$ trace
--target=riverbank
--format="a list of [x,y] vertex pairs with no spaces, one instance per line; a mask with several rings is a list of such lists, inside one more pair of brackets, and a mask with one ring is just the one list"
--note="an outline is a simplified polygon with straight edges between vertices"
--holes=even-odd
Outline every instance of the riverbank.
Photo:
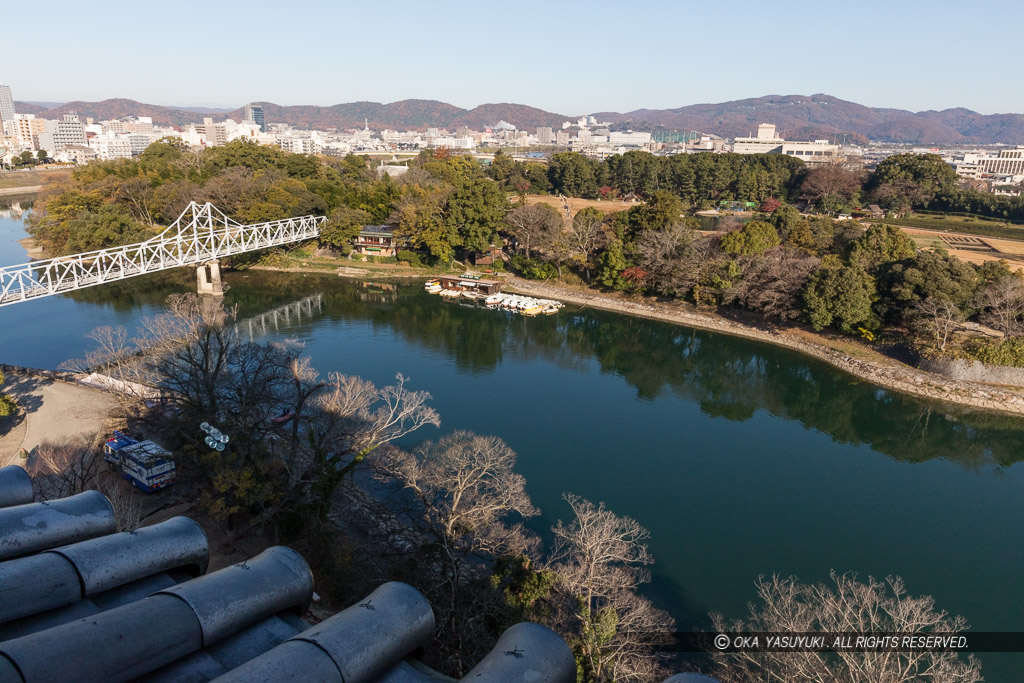
[[687,305],[644,300],[635,300],[557,285],[510,277],[509,286],[518,293],[560,300],[582,306],[678,324],[760,341],[792,349],[814,357],[867,382],[899,392],[968,407],[1024,417],[1024,390],[961,380],[954,380],[901,364],[878,353],[845,340],[837,343],[840,348],[832,348],[827,338],[801,329],[748,324],[697,311]]
[[0,188],[0,196],[31,194],[37,193],[42,189],[42,185],[32,185],[30,186],[25,186],[4,188]]

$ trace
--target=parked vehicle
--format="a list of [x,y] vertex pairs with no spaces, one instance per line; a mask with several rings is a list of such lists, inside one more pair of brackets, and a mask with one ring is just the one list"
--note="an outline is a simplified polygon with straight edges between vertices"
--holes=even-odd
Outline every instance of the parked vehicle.
[[144,492],[149,493],[166,487],[174,482],[176,467],[170,452],[155,442],[148,440],[140,441],[119,431],[115,431],[110,439],[104,444],[103,453],[105,461],[120,472],[123,478]]

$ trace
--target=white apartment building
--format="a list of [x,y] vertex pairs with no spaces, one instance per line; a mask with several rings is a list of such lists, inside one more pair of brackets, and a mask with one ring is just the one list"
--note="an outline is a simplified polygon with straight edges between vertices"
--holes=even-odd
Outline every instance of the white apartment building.
[[89,140],[89,147],[96,151],[97,157],[102,160],[123,159],[127,159],[133,156],[131,143],[126,135],[109,134],[95,136]]
[[538,127],[536,131],[536,137],[539,145],[549,145],[554,143],[554,135],[551,127]]
[[476,145],[474,139],[469,137],[460,138],[454,137],[437,137],[429,141],[430,145],[436,148],[461,149],[473,149]]
[[218,146],[226,144],[228,137],[227,126],[223,123],[217,123],[216,125],[210,117],[206,117],[202,126],[196,126],[197,131],[201,128],[201,132],[205,137],[207,146]]
[[1024,146],[1019,146],[1013,149],[1007,149],[1001,150],[996,154],[985,152],[966,152],[961,160],[953,162],[957,176],[969,179],[992,179],[992,176],[1007,176],[1010,182],[1017,182],[1017,178],[1024,178]]
[[1024,175],[1024,146],[1019,146],[1014,149],[1010,149],[1000,150],[997,156],[988,156],[978,159],[978,163],[983,173],[988,174],[1004,174],[1014,176]]
[[263,138],[268,139],[273,139],[273,136],[269,136],[263,133],[259,124],[255,122],[247,121],[237,123],[230,119],[224,123],[227,133],[227,140],[230,141],[237,139],[246,139],[259,141]]
[[285,151],[298,154],[320,154],[322,147],[319,140],[311,137],[283,136],[277,136],[276,143],[279,147]]
[[56,161],[61,163],[84,164],[97,158],[98,156],[96,150],[84,145],[67,145],[62,149],[55,153],[50,152],[50,156]]
[[811,142],[785,142],[782,147],[782,154],[796,157],[810,164],[830,162],[840,157],[839,146],[830,143],[826,140],[816,140]]
[[132,155],[136,155],[140,154],[156,139],[156,135],[152,133],[148,134],[142,133],[128,133],[125,137],[129,144]]
[[87,146],[85,126],[76,114],[65,114],[60,121],[46,120],[44,130],[38,136],[38,149],[46,150],[51,156],[70,145]]
[[647,132],[640,132],[627,131],[623,132],[609,132],[607,140],[609,144],[641,147],[645,147],[651,143],[651,133]]

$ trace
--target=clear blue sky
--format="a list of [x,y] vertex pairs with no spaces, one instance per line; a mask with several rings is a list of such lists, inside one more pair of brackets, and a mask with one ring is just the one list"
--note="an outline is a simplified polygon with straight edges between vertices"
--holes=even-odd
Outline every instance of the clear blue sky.
[[1024,112],[1024,76],[1018,35],[1024,23],[1024,1],[877,0],[780,0],[775,2],[660,0],[565,2],[362,1],[281,1],[148,3],[50,0],[44,3],[8,3],[1,16],[6,30],[4,57],[0,58],[0,82],[11,85],[17,100],[62,101],[125,97],[153,104],[234,107],[249,101],[326,105],[363,100],[387,102],[410,98],[436,99],[467,108],[489,102],[517,102],[564,114],[674,107],[775,94],[825,93],[867,105],[917,110],[962,106],[985,113]]

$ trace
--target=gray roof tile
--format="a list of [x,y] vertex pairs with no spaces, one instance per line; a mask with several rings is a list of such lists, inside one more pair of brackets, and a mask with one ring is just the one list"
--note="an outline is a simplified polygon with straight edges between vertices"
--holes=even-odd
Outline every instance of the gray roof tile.
[[[0,682],[149,680],[156,681],[379,681],[390,683],[451,681],[408,657],[431,643],[435,622],[429,603],[415,588],[401,583],[385,583],[357,604],[312,627],[300,618],[313,596],[313,578],[303,558],[291,549],[276,546],[244,562],[205,575],[208,558],[207,537],[194,521],[181,517],[128,533],[114,533],[113,510],[105,497],[94,491],[47,503],[26,503],[23,475],[4,467],[0,477],[0,517]],[[492,652],[466,677],[475,681],[575,681],[575,665],[569,648],[556,633],[536,624],[519,624],[505,632]]]
[[34,500],[34,494],[31,479],[27,472],[20,466],[12,465],[0,468],[0,508],[30,503]]

